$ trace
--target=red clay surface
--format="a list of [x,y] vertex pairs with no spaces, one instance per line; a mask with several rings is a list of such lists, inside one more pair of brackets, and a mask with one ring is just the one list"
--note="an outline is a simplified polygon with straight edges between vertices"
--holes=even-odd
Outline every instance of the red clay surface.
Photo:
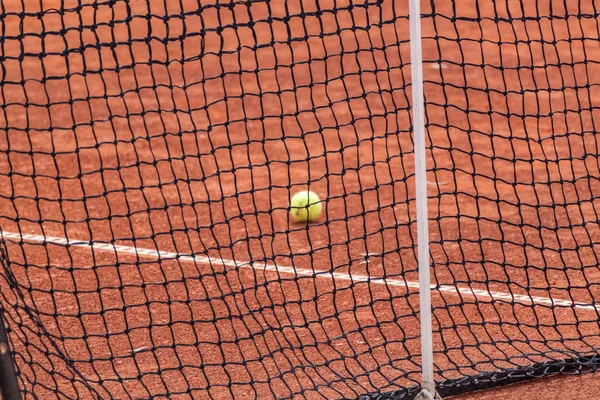
[[[136,1],[78,5],[77,1],[2,2],[3,56],[0,127],[0,227],[5,231],[205,257],[199,261],[103,249],[29,240],[27,244],[7,243],[7,257],[19,290],[4,292],[22,384],[30,397],[115,398],[231,398],[346,398],[413,385],[421,378],[416,264],[414,180],[409,106],[410,80],[407,5],[399,1],[352,7],[342,1],[315,1],[260,2],[217,9],[208,1],[200,14],[198,2]],[[510,2],[436,0],[422,10],[437,17],[423,19],[428,136],[431,252],[434,282],[464,288],[595,304],[600,295],[598,261],[600,175],[595,127],[600,55],[596,18],[523,20],[538,15],[595,14],[591,5],[565,11],[557,1],[522,5]],[[433,293],[435,361],[438,381],[597,351],[600,344],[598,310],[437,291]],[[287,205],[292,194],[308,187],[326,200],[322,220],[308,227],[290,222]],[[365,275],[389,280],[387,284],[342,278]],[[255,260],[254,268],[231,266]],[[445,17],[454,15],[468,18],[454,23]]]

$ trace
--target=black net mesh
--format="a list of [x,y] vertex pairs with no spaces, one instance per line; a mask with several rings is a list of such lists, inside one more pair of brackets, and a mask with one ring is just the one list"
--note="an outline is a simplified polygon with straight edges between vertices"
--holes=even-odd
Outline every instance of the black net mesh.
[[[18,0],[0,3],[0,222],[2,233],[0,295],[21,390],[25,398],[358,398],[409,398],[417,392],[421,373],[412,128],[410,116],[410,50],[407,0],[315,1]],[[600,338],[598,244],[599,166],[595,124],[600,73],[599,16],[592,0],[519,2],[431,0],[422,10],[432,271],[436,381],[445,395],[554,372],[594,369]],[[314,224],[297,223],[289,216],[290,196],[307,188],[320,196],[324,212]]]
[[470,2],[432,1],[424,19],[427,129],[429,140],[431,195],[430,210],[431,250],[435,280],[440,287],[434,294],[435,342],[441,346],[435,358],[439,381],[510,369],[539,376],[559,369],[578,371],[591,365],[587,357],[595,355],[600,347],[599,302],[600,296],[599,242],[600,178],[596,121],[600,115],[597,93],[600,79],[599,15],[593,1],[538,1],[514,2]]

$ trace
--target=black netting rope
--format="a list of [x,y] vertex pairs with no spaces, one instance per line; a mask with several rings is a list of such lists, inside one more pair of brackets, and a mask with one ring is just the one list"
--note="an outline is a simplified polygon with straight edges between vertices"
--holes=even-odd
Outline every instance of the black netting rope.
[[[407,1],[126,1],[23,1],[0,2],[0,224],[3,239],[0,293],[20,385],[25,398],[143,398],[169,396],[188,398],[410,398],[418,391],[420,357],[412,128],[410,116],[410,50]],[[438,387],[444,396],[555,373],[594,371],[600,338],[598,319],[598,198],[600,194],[595,91],[599,83],[598,13],[592,0],[512,2],[434,0],[422,5],[423,44],[428,152],[435,358]],[[288,215],[291,195],[309,189],[320,196],[324,213],[312,224],[297,223]]]

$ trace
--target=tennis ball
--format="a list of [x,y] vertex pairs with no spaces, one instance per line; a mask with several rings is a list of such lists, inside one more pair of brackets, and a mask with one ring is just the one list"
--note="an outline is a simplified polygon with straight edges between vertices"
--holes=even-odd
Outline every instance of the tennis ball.
[[320,198],[314,192],[306,190],[296,193],[292,198],[290,212],[295,221],[300,222],[312,222],[319,218],[322,210],[322,206]]

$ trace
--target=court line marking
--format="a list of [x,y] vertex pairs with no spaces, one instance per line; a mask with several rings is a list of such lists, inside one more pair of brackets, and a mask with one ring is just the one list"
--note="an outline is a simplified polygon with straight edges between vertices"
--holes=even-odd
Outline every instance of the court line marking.
[[436,185],[443,186],[444,186],[451,182],[447,181],[429,181],[429,180],[425,182],[429,185],[431,185],[438,186]]
[[[409,289],[419,289],[419,282],[393,278],[374,278],[360,274],[350,274],[339,272],[316,271],[306,268],[299,268],[260,262],[243,262],[200,255],[194,255],[165,251],[160,251],[142,248],[105,243],[73,240],[59,237],[24,234],[3,231],[2,235],[4,239],[16,242],[28,242],[52,244],[65,246],[90,248],[95,250],[116,252],[154,258],[157,262],[163,260],[177,260],[185,262],[193,262],[205,264],[215,264],[235,268],[250,268],[258,271],[273,272],[302,276],[311,276],[315,278],[327,278],[353,282],[369,282],[375,284],[381,284]],[[465,295],[476,298],[484,298],[494,300],[505,300],[524,305],[541,305],[557,307],[566,307],[584,310],[600,310],[600,303],[591,304],[549,297],[534,296],[494,291],[444,284],[440,285],[432,284],[431,289],[435,291],[460,295]]]

